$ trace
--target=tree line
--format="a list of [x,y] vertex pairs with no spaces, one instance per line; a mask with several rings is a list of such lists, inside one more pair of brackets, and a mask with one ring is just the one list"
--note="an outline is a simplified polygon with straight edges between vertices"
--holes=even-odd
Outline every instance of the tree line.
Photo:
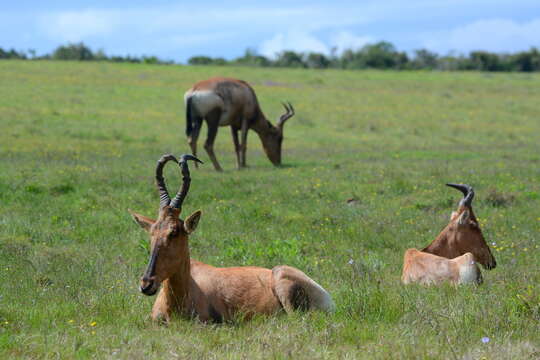
[[103,50],[92,51],[88,46],[81,42],[82,43],[72,43],[57,47],[51,54],[47,54],[40,56],[35,56],[36,52],[34,50],[30,50],[27,52],[21,51],[17,51],[13,49],[9,50],[3,50],[0,46],[0,59],[42,60],[60,60],[83,61],[97,61],[120,62],[136,63],[157,64],[174,64],[174,62],[160,59],[155,56],[144,56],[140,57],[127,55],[128,56],[107,56]]
[[[442,56],[434,52],[424,49],[415,50],[410,54],[398,51],[392,43],[382,41],[372,44],[368,44],[357,50],[349,49],[338,55],[335,48],[330,55],[313,52],[302,53],[288,50],[280,52],[273,60],[261,55],[250,49],[245,50],[244,55],[231,60],[227,60],[221,57],[211,57],[202,55],[189,58],[188,65],[204,65],[268,67],[304,68],[325,69],[329,68],[346,69],[440,70],[447,71],[466,70],[489,71],[514,71],[527,72],[540,71],[540,52],[535,46],[528,50],[510,54],[506,53],[496,53],[485,51],[473,51],[466,55],[456,55],[450,54]],[[155,56],[108,56],[101,50],[93,51],[83,43],[73,43],[57,47],[52,53],[41,56],[36,56],[34,51],[23,52],[14,50],[4,50],[0,47],[0,59],[26,59],[39,60],[43,59],[89,61],[101,61],[158,64],[176,64],[172,61],[161,59]]]

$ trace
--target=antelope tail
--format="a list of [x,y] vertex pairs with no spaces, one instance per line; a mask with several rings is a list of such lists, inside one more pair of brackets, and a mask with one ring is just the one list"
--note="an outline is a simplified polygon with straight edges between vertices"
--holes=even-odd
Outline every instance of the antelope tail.
[[306,276],[307,278],[303,285],[304,291],[307,293],[311,307],[322,311],[329,312],[333,312],[335,309],[335,305],[329,293],[321,286],[313,280]]
[[[274,267],[272,270],[274,281],[274,291],[282,305],[291,303],[291,294],[295,298],[294,293],[298,293],[298,290],[301,289],[300,293],[307,298],[307,302],[310,309],[316,309],[327,312],[333,312],[335,309],[335,305],[329,293],[321,286],[316,282],[298,269],[283,265]],[[291,304],[294,309],[294,304]]]
[[193,129],[192,109],[192,98],[191,96],[187,98],[186,105],[186,136],[191,136]]

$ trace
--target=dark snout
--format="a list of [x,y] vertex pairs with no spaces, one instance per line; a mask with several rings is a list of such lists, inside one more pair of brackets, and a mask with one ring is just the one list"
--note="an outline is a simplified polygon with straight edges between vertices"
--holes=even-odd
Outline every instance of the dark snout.
[[281,156],[280,152],[267,152],[268,159],[271,161],[274,166],[279,167],[281,164]]
[[487,263],[488,264],[484,265],[484,268],[488,270],[492,270],[492,269],[496,268],[497,264],[495,258],[492,257]]
[[155,295],[159,287],[159,283],[152,277],[143,276],[141,279],[140,290],[142,293],[148,296],[152,296]]

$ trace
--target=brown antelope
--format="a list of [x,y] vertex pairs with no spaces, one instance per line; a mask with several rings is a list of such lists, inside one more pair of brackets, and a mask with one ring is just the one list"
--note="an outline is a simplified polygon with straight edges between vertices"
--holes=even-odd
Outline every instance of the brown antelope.
[[484,238],[472,208],[472,201],[474,197],[474,189],[468,185],[460,184],[446,184],[459,190],[465,195],[459,204],[457,211],[452,212],[449,224],[445,227],[433,242],[421,251],[414,249],[409,249],[405,252],[402,276],[402,282],[406,284],[413,282],[418,282],[424,284],[437,284],[443,281],[449,281],[454,284],[473,282],[478,283],[482,282],[481,272],[476,263],[480,263],[485,268],[490,270],[496,267],[496,261]]
[[[290,266],[277,266],[271,269],[252,266],[220,268],[205,264],[190,258],[188,237],[197,227],[202,211],[196,211],[184,220],[179,218],[184,200],[188,192],[190,184],[190,177],[187,160],[201,161],[190,155],[183,155],[179,162],[171,155],[165,155],[158,162],[156,170],[156,181],[160,197],[159,219],[155,220],[135,213],[131,213],[135,221],[150,234],[150,259],[146,271],[141,279],[140,290],[145,295],[154,295],[161,288],[153,307],[152,319],[169,321],[172,314],[197,317],[204,322],[212,320],[218,322],[229,320],[238,314],[249,317],[255,314],[272,314],[283,308],[287,313],[297,309],[319,309],[325,311],[333,311],[334,304],[328,292],[301,271]],[[183,176],[182,188],[171,201],[162,173],[164,165],[171,160],[179,163]]]
[[[197,156],[197,141],[203,120],[206,120],[208,129],[207,138],[204,147],[217,171],[222,171],[213,149],[214,142],[219,126],[230,126],[236,154],[238,168],[246,167],[246,154],[248,129],[253,129],[259,136],[266,154],[270,161],[276,166],[281,165],[281,158],[284,123],[294,115],[294,109],[290,103],[283,105],[286,111],[279,119],[275,126],[267,119],[261,110],[255,93],[252,87],[244,81],[235,79],[218,77],[198,82],[184,94],[186,110],[186,133],[193,155]],[[241,137],[239,142],[238,133],[240,129]]]

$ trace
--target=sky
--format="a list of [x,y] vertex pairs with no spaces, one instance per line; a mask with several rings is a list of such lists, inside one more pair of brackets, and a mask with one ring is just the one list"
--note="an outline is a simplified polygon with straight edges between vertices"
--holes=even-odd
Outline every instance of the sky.
[[0,48],[24,51],[32,49],[39,55],[52,52],[57,46],[69,43],[83,42],[94,50],[103,49],[107,55],[157,56],[162,59],[185,63],[190,56],[201,55],[231,59],[242,55],[247,48],[271,58],[284,49],[304,52],[339,53],[345,49],[357,49],[366,44],[384,40],[393,43],[398,50],[410,52],[423,48],[442,54],[465,54],[473,50],[484,50],[496,52],[514,52],[540,46],[540,0],[465,0],[351,1],[345,0],[323,1],[318,0],[302,1],[214,1],[118,0],[114,1],[40,0],[0,0]]

